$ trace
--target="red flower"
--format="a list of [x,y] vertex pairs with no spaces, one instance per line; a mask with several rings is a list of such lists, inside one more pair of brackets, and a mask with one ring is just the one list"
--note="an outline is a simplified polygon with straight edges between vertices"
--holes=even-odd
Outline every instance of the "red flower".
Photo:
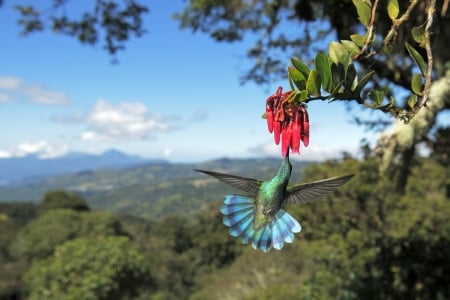
[[282,156],[285,157],[289,152],[291,148],[293,153],[300,153],[300,141],[303,141],[304,146],[308,146],[309,142],[309,119],[305,104],[299,103],[294,103],[293,98],[288,99],[292,92],[292,90],[282,94],[282,88],[279,87],[276,93],[268,98],[266,102],[266,118],[269,132],[274,134],[274,140],[277,145],[280,143],[280,136],[281,138],[281,148]]

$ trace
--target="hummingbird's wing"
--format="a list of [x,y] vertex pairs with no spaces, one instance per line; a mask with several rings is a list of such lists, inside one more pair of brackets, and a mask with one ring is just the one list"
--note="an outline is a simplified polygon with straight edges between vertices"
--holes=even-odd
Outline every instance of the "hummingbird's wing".
[[259,189],[263,181],[261,181],[254,179],[228,174],[197,169],[195,171],[203,173],[214,177],[219,180],[228,184],[236,188],[246,192],[253,196],[258,194]]
[[293,185],[288,187],[286,191],[286,197],[285,204],[297,204],[306,203],[318,200],[322,196],[337,189],[349,180],[355,175],[353,174],[345,175],[345,176],[329,178],[321,180],[308,183],[304,183]]

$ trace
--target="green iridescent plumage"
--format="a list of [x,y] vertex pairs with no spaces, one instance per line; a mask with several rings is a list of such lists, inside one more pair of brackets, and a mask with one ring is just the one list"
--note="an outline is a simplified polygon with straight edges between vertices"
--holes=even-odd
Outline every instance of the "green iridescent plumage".
[[253,248],[268,252],[272,247],[280,250],[286,242],[291,243],[294,238],[293,233],[301,232],[301,226],[295,219],[281,208],[286,204],[297,204],[315,201],[325,194],[334,191],[349,180],[354,174],[339,177],[335,177],[308,183],[289,185],[289,181],[291,174],[292,167],[287,154],[276,175],[268,181],[264,181],[228,174],[202,170],[195,170],[216,178],[247,193],[247,195],[227,195],[220,211],[224,216],[224,224],[230,228],[230,235],[241,238],[244,243],[252,243]]

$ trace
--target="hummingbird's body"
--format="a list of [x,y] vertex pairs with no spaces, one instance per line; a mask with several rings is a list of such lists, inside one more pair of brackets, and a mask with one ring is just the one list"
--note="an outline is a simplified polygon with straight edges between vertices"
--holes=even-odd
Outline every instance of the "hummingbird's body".
[[301,225],[281,207],[286,204],[304,203],[314,201],[323,195],[336,189],[349,180],[353,175],[331,178],[309,183],[288,186],[292,168],[287,154],[276,175],[268,181],[263,181],[227,174],[201,170],[196,170],[207,174],[248,193],[248,195],[227,195],[219,211],[224,215],[223,223],[230,228],[230,234],[236,237],[240,236],[243,243],[252,243],[253,248],[268,252],[272,247],[279,250],[284,246],[284,242],[292,243],[294,239],[293,233],[301,232]]

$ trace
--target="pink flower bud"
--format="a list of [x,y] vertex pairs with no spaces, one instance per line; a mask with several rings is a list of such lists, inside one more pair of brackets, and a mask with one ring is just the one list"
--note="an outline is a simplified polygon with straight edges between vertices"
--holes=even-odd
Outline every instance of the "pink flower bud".
[[284,158],[288,154],[291,143],[292,137],[292,123],[291,121],[288,125],[283,127],[282,132],[282,140],[281,149],[282,155]]
[[274,140],[276,145],[278,145],[280,141],[281,127],[281,122],[275,121],[274,120],[273,126]]
[[299,118],[297,113],[296,117],[293,122],[292,129],[292,139],[291,144],[292,152],[295,153],[300,153],[300,147],[301,127],[301,122],[299,122]]
[[302,129],[301,132],[301,140],[306,148],[307,145],[308,147],[309,141],[309,120],[308,113],[305,107],[302,106],[300,110],[301,110]]
[[271,134],[273,131],[273,122],[274,124],[273,116],[273,112],[269,106],[266,106],[266,114],[268,129],[268,130]]

